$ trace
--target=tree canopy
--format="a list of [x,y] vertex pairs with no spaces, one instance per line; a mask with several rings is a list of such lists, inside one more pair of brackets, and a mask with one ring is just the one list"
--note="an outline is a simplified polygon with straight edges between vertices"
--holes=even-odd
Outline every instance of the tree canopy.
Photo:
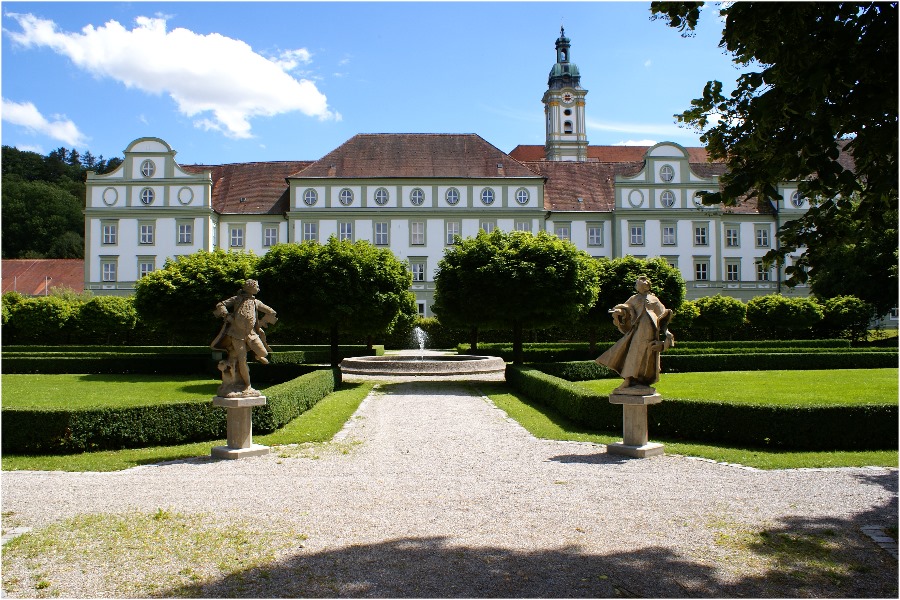
[[314,242],[282,244],[276,245],[259,260],[259,283],[266,295],[266,301],[279,313],[279,318],[313,329],[330,332],[333,363],[338,363],[338,337],[340,332],[371,336],[390,332],[394,327],[411,323],[417,314],[414,294],[410,291],[411,275],[406,265],[387,248],[378,248],[366,241],[348,242],[331,237],[325,245]]
[[218,249],[212,252],[200,251],[173,259],[167,259],[163,268],[152,272],[139,279],[135,286],[134,307],[142,321],[169,333],[169,343],[179,340],[189,343],[208,343],[212,341],[220,321],[213,316],[212,311],[217,303],[238,293],[246,279],[254,277],[258,260],[252,253],[228,252]]
[[83,157],[76,151],[59,148],[46,156],[8,146],[2,146],[2,157],[2,254],[3,258],[82,258],[84,254],[84,218],[83,214],[85,191],[84,177],[87,170],[92,169],[102,173],[116,168],[122,161],[117,158],[106,160],[102,157],[96,158],[87,151]]
[[[763,206],[780,197],[776,188],[780,182],[796,181],[813,206],[804,216],[781,225],[779,246],[768,253],[765,260],[781,262],[801,248],[799,259],[785,269],[788,286],[808,281],[816,292],[818,273],[829,280],[827,294],[851,293],[873,303],[882,314],[896,303],[898,292],[897,253],[898,151],[898,32],[897,3],[801,2],[724,2],[719,12],[725,22],[720,46],[732,55],[734,63],[744,68],[733,92],[725,95],[721,81],[708,81],[701,98],[693,100],[690,108],[675,118],[702,131],[701,139],[712,158],[725,160],[729,171],[720,178],[721,190],[707,195],[703,202],[733,204],[743,198],[758,198]],[[660,18],[686,35],[691,35],[700,19],[702,2],[652,2],[652,18]],[[837,255],[866,269],[871,282],[860,289],[854,281],[837,290],[830,265]]]
[[432,308],[442,323],[448,326],[513,329],[514,361],[521,362],[522,329],[547,326],[576,320],[595,303],[598,290],[596,269],[592,258],[569,242],[543,231],[535,235],[525,232],[506,232],[496,230],[489,234],[482,231],[475,237],[466,238],[447,250],[439,263],[435,281],[435,302]]

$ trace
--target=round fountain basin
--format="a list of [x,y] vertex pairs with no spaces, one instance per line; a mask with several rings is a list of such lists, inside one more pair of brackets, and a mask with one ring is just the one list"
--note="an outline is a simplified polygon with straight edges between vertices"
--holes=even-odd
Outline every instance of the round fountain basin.
[[472,374],[492,374],[505,372],[506,364],[501,357],[466,355],[390,355],[388,356],[368,356],[347,358],[341,361],[340,366],[342,373],[356,375],[415,376],[454,376]]

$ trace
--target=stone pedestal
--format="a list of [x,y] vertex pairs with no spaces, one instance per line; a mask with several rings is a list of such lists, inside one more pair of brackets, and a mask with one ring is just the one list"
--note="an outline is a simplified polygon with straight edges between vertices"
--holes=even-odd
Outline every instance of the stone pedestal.
[[646,392],[624,393],[620,390],[615,390],[610,396],[610,404],[621,404],[623,408],[623,442],[614,443],[607,446],[607,452],[639,458],[644,458],[664,454],[663,444],[649,442],[647,406],[661,402],[663,397],[652,388],[646,388]]
[[217,396],[212,400],[213,405],[225,407],[227,411],[227,446],[212,447],[211,455],[215,458],[234,459],[246,457],[264,455],[269,453],[269,447],[252,443],[252,407],[265,405],[267,401],[266,396],[237,397],[233,398]]

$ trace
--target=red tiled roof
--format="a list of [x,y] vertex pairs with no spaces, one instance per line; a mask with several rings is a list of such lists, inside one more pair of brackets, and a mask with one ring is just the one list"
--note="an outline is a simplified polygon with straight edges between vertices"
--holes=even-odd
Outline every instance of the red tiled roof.
[[289,187],[286,181],[287,177],[309,166],[313,161],[276,161],[217,165],[185,165],[181,168],[190,173],[199,174],[205,171],[211,172],[212,182],[212,209],[219,213],[236,214],[281,214],[289,209]]
[[[643,161],[647,152],[652,146],[611,146],[589,145],[587,149],[588,160],[596,160],[602,162],[616,163],[621,162],[634,162]],[[508,154],[519,161],[526,162],[539,161],[545,159],[545,147],[540,145],[519,145]],[[708,155],[704,147],[685,147],[690,163],[709,164]],[[722,161],[713,161],[717,163]]]
[[643,163],[612,163],[561,161],[543,161],[525,162],[528,167],[544,176],[546,180],[544,187],[544,206],[545,210],[566,211],[590,211],[611,212],[615,206],[615,175],[620,175],[632,170],[638,170]]
[[535,173],[476,134],[358,134],[306,169],[297,176],[323,178],[416,178],[437,177],[448,178],[503,177],[536,177]]
[[2,272],[2,292],[15,291],[29,296],[43,295],[48,291],[56,287],[67,287],[79,292],[84,289],[84,259],[4,259],[0,265]]

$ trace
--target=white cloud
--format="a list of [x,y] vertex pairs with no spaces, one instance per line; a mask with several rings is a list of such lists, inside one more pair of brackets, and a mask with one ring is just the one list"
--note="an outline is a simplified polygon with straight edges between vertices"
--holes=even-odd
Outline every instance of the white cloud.
[[652,60],[651,59],[647,59],[643,64],[645,68],[649,68],[652,64]]
[[20,126],[39,134],[45,135],[62,142],[71,147],[84,147],[86,138],[72,121],[61,115],[54,115],[49,119],[42,115],[35,105],[31,102],[17,103],[3,98],[2,103],[2,120],[12,124]]
[[612,145],[619,146],[655,146],[658,142],[657,140],[647,139],[641,140],[626,140],[618,142]]
[[283,52],[277,59],[269,59],[257,53],[245,42],[216,34],[201,35],[180,27],[167,32],[165,17],[137,17],[135,28],[128,30],[114,19],[99,27],[87,24],[80,33],[59,31],[54,22],[26,14],[10,13],[22,28],[22,32],[6,32],[14,42],[26,47],[47,47],[68,58],[78,67],[99,77],[109,77],[125,85],[152,94],[168,94],[176,103],[180,112],[189,117],[196,117],[195,125],[201,128],[217,130],[232,138],[251,138],[250,119],[259,116],[272,116],[296,111],[321,119],[340,119],[340,115],[330,110],[325,96],[308,80],[294,78],[286,72],[312,59],[309,52],[302,49]]

